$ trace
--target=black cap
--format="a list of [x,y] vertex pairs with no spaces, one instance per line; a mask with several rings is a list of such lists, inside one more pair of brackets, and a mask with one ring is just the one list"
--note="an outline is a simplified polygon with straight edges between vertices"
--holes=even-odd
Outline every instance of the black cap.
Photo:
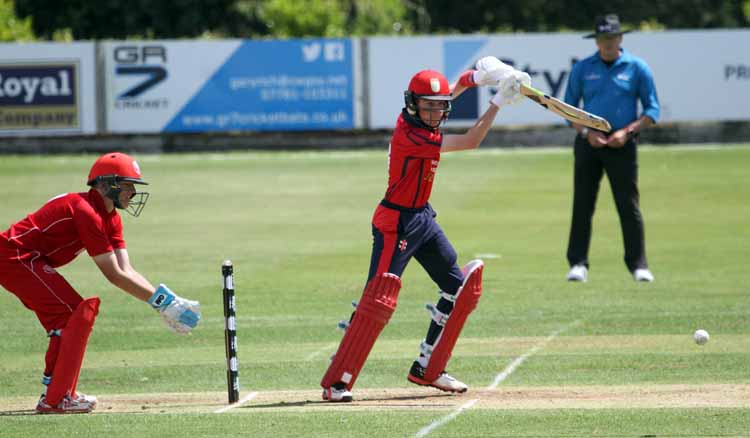
[[604,16],[596,16],[595,23],[594,32],[583,37],[584,38],[594,38],[603,35],[610,35],[615,36],[630,32],[630,30],[622,31],[619,18],[616,14],[609,14]]

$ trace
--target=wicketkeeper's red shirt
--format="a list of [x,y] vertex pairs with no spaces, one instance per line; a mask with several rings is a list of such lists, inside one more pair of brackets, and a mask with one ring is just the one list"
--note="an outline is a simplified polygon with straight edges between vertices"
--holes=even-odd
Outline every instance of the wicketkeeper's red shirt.
[[59,267],[70,262],[84,250],[92,257],[125,247],[123,236],[121,218],[116,210],[107,213],[101,194],[93,189],[88,192],[63,194],[53,198],[38,210],[12,225],[0,235],[18,248],[21,253],[36,252],[43,256],[52,267]]
[[434,179],[440,159],[440,150],[444,135],[437,129],[430,129],[422,127],[405,111],[399,116],[389,147],[389,161],[388,170],[389,174],[388,187],[384,198],[386,202],[405,208],[423,208],[429,200]]

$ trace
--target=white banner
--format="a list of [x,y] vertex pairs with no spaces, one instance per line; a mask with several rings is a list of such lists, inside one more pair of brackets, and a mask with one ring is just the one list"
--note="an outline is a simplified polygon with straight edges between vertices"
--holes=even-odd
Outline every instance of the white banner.
[[5,43],[0,45],[0,136],[39,135],[76,135],[97,133],[95,43],[47,43],[21,44]]
[[[483,56],[493,55],[532,75],[532,85],[562,100],[572,64],[596,52],[594,39],[583,39],[581,34],[480,35],[445,37],[369,38],[368,78],[370,99],[368,127],[373,129],[392,128],[403,105],[403,93],[410,79],[417,71],[430,68],[443,72],[451,83]],[[748,120],[750,116],[747,103],[750,98],[750,59],[741,48],[750,47],[750,30],[721,30],[717,31],[671,31],[652,33],[631,33],[624,35],[622,46],[632,54],[645,60],[652,70],[662,110],[660,122]],[[494,123],[508,125],[563,124],[562,119],[529,100],[502,110]],[[490,96],[489,88],[483,87],[466,92],[456,100],[447,126],[470,126],[487,107]]]
[[354,67],[359,64],[358,41],[351,39],[292,39],[286,40],[169,41],[111,42],[102,45],[102,55],[105,60],[107,132],[184,132],[326,130],[361,127],[358,83],[359,71]]
[[105,72],[106,132],[137,133],[160,132],[183,106],[190,100],[241,44],[240,40],[221,41],[130,41],[102,43],[101,48],[103,54]]

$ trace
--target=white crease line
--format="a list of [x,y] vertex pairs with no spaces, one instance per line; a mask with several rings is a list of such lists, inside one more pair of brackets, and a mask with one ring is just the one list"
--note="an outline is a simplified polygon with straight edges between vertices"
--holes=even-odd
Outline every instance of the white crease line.
[[240,406],[245,403],[255,398],[258,394],[258,392],[252,392],[247,395],[237,402],[223,407],[213,412],[216,413],[223,413]]
[[310,361],[312,360],[321,354],[327,351],[328,351],[336,346],[335,344],[328,344],[322,348],[309,354],[309,355],[305,357],[304,361]]
[[[500,373],[495,378],[492,384],[487,387],[486,390],[494,390],[503,381],[515,371],[524,361],[544,347],[562,333],[575,326],[579,325],[581,321],[577,320],[552,333],[543,341],[539,344],[533,347],[525,353],[517,358]],[[421,438],[426,436],[435,429],[446,424],[454,419],[464,411],[471,408],[480,401],[480,397],[469,401],[456,409],[446,416],[435,421],[423,428],[416,434],[416,438]]]
[[582,321],[578,320],[552,333],[541,343],[533,347],[528,351],[514,360],[508,367],[496,376],[492,384],[485,389],[492,390],[496,389],[498,385],[514,372],[526,359],[546,346],[550,342],[562,333],[575,326],[579,325]]
[[448,415],[434,422],[420,430],[416,435],[416,437],[420,438],[425,436],[432,432],[435,429],[451,421],[459,415],[465,410],[467,410],[474,406],[481,399],[477,398],[473,399],[462,405]]

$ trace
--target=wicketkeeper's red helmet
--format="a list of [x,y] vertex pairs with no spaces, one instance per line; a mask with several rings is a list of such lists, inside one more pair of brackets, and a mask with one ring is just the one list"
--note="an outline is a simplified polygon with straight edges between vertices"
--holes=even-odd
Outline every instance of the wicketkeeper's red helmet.
[[118,181],[125,181],[147,185],[148,183],[143,181],[139,165],[133,158],[126,154],[118,152],[111,152],[103,155],[95,161],[89,173],[87,184],[91,187],[104,178],[114,178]]
[[[446,119],[451,109],[451,103],[452,97],[449,84],[445,76],[440,72],[433,70],[422,70],[413,76],[407,89],[404,94],[406,108],[409,114],[416,116],[419,121],[421,121],[418,114],[419,108],[417,100],[420,99],[446,102],[441,114],[438,125]],[[437,126],[428,126],[434,128]],[[430,121],[436,122],[434,119]]]
[[[112,200],[117,208],[124,209],[120,200],[120,194],[122,190],[120,183],[125,182],[129,182],[137,184],[147,185],[148,183],[143,180],[139,165],[133,158],[126,154],[118,152],[111,152],[103,155],[95,161],[89,173],[87,184],[92,187],[101,182],[105,183],[107,187],[107,192],[103,195]],[[132,195],[125,210],[134,216],[138,216],[144,207],[149,196],[149,193],[143,192],[139,192]]]

